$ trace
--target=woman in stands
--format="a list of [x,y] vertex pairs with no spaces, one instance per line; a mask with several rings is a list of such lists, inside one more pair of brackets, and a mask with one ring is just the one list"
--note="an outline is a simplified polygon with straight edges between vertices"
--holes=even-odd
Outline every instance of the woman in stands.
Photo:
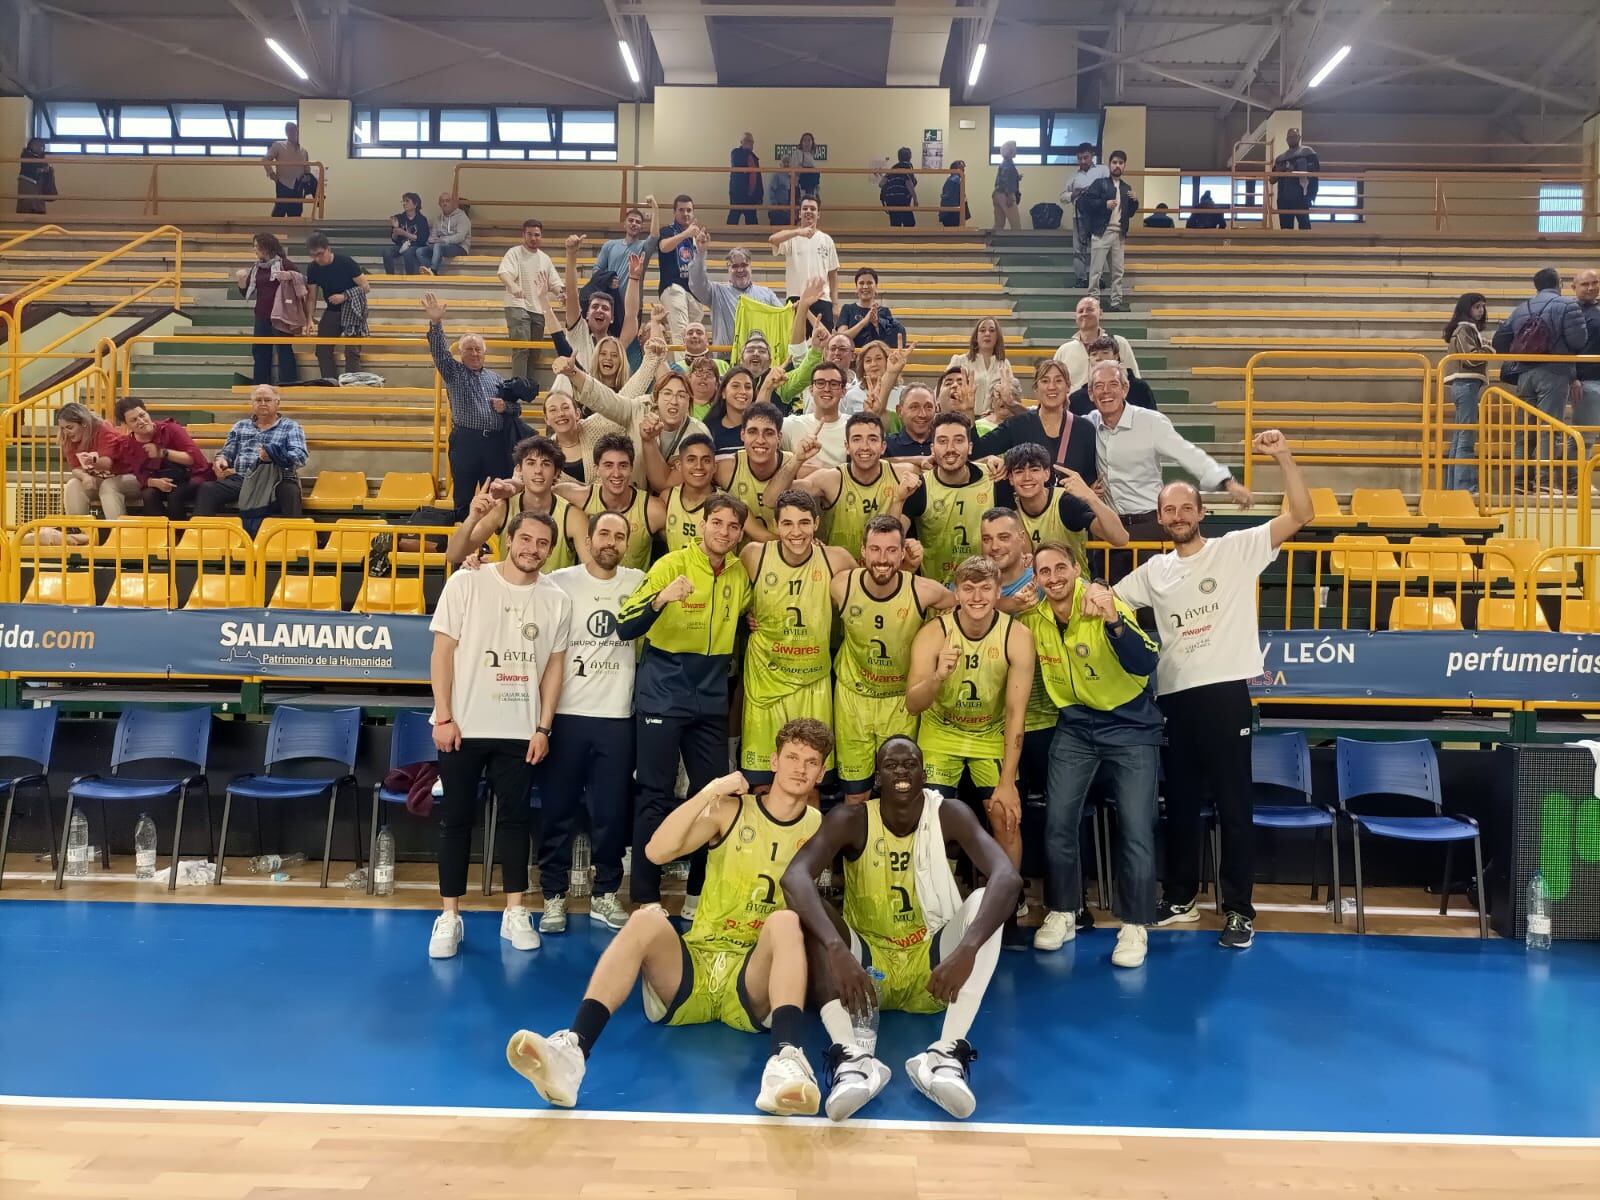
[[744,365],[731,367],[720,383],[717,398],[705,415],[704,420],[711,433],[716,454],[734,454],[742,448],[742,429],[746,412],[754,401],[757,384],[754,373]]
[[630,393],[625,390],[631,381],[627,359],[619,339],[608,334],[596,344],[592,359],[594,376],[621,394],[641,394],[648,389],[650,380],[642,379],[635,392]]
[[[1464,489],[1476,494],[1478,487],[1478,475],[1475,463],[1476,439],[1480,394],[1487,381],[1487,358],[1467,358],[1450,364],[1444,377],[1454,409],[1453,421],[1457,427],[1452,435],[1449,455],[1450,463],[1445,470],[1445,487],[1452,489]],[[1489,349],[1481,335],[1487,319],[1486,297],[1482,294],[1471,291],[1460,296],[1450,320],[1444,330],[1444,339],[1451,355],[1485,355]]]
[[[856,354],[855,371],[858,381],[857,387],[852,392],[859,390],[862,394],[862,405],[854,411],[870,410],[885,416],[896,408],[903,388],[898,383],[898,373],[892,378],[886,378],[890,373],[890,349],[884,342],[874,341],[861,348]],[[841,411],[852,416],[845,408],[851,398],[848,394],[841,406]]]
[[105,518],[111,521],[126,516],[128,501],[141,493],[134,471],[143,451],[108,422],[101,420],[82,404],[70,401],[57,412],[58,443],[63,465],[68,470],[63,500],[67,515],[86,516],[91,513],[91,501],[98,499]]
[[1012,367],[1006,360],[1004,339],[995,318],[985,317],[978,322],[973,331],[967,353],[952,356],[948,366],[961,368],[972,382],[977,414],[981,416],[987,412],[991,388],[996,378],[1012,376]]
[[[279,240],[272,233],[262,232],[254,236],[255,263],[237,273],[245,300],[254,302],[254,337],[283,337],[291,335],[304,327],[309,299],[304,277],[288,258]],[[255,344],[253,348],[253,384],[291,385],[299,380],[292,345]],[[282,304],[278,304],[280,287],[289,289]],[[274,350],[278,366],[278,379],[273,379]],[[280,314],[281,329],[273,320],[275,310]],[[287,310],[296,303],[300,306],[294,314]]]
[[[545,396],[544,409],[548,433],[557,442],[564,455],[563,472],[577,482],[587,484],[590,461],[584,435],[585,430],[568,383],[565,387],[555,386]],[[612,422],[613,429],[620,431]]]
[[820,200],[820,173],[814,170],[816,142],[812,133],[806,132],[801,135],[797,144],[784,159],[784,166],[801,172],[797,177],[792,202],[797,209],[800,200],[809,196]]
[[715,363],[708,355],[693,359],[686,372],[691,398],[691,413],[698,419],[703,419],[719,398],[720,380]]
[[421,199],[417,193],[407,192],[402,195],[402,211],[391,216],[391,248],[382,254],[386,274],[410,274],[406,268],[408,261],[414,262],[415,247],[427,245],[430,231],[429,221],[421,211]]

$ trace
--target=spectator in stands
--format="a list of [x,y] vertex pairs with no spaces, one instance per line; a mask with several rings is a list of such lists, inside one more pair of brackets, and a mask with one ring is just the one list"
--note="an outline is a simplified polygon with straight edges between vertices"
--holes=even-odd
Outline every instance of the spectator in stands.
[[[577,255],[584,239],[582,234],[572,234],[565,239],[564,286],[561,290],[562,297],[564,334],[570,345],[570,355],[587,368],[592,365],[596,348],[603,339],[612,335],[616,302],[609,290],[597,288],[589,291],[585,300],[577,284]],[[625,350],[637,338],[639,305],[642,299],[643,277],[648,264],[642,255],[627,258],[627,284],[621,296],[624,316],[618,340]],[[550,302],[548,292],[544,303]]]
[[464,334],[457,343],[458,358],[451,355],[442,327],[447,305],[431,292],[423,295],[423,309],[430,322],[427,337],[428,348],[445,387],[453,424],[448,446],[456,521],[464,520],[477,486],[486,480],[509,477],[513,469],[502,422],[508,404],[499,396],[501,377],[485,366],[486,347],[482,337],[474,333]]
[[1036,407],[1022,411],[978,437],[973,452],[973,458],[1003,454],[1014,446],[1030,443],[1043,447],[1049,454],[1053,463],[1071,469],[1092,486],[1098,477],[1094,432],[1088,422],[1074,418],[1067,408],[1067,390],[1059,364],[1047,359],[1036,368],[1034,391]]
[[1280,228],[1309,230],[1311,224],[1309,211],[1318,193],[1318,179],[1315,173],[1320,170],[1320,163],[1314,149],[1302,144],[1300,130],[1291,128],[1286,135],[1288,148],[1274,159],[1272,172],[1276,180],[1276,205],[1278,209]]
[[829,329],[835,328],[835,305],[839,297],[838,286],[839,259],[833,239],[819,228],[819,202],[812,196],[800,201],[798,227],[777,231],[768,238],[774,254],[783,260],[785,268],[786,301],[797,303],[807,281],[819,278],[824,281],[821,297],[809,306],[809,310]]
[[[310,300],[307,280],[287,257],[278,239],[271,233],[262,232],[253,236],[256,263],[237,272],[235,278],[245,299],[253,304],[253,337],[292,337],[302,332],[310,323]],[[258,344],[252,346],[254,384],[273,383],[273,361],[276,354],[279,386],[294,384],[299,380],[293,345]]]
[[812,372],[810,385],[812,410],[784,421],[782,432],[782,446],[785,451],[799,453],[803,459],[812,456],[806,452],[815,443],[815,460],[824,467],[842,467],[846,461],[846,419],[839,407],[847,386],[847,371],[832,360],[819,364]]
[[45,139],[36,137],[28,140],[21,156],[18,172],[16,213],[42,215],[46,213],[48,200],[40,198],[58,195],[53,167],[48,163]]
[[1083,190],[1078,197],[1079,214],[1086,221],[1090,242],[1089,293],[1099,299],[1103,282],[1109,274],[1110,311],[1127,311],[1128,307],[1123,301],[1124,243],[1130,222],[1139,205],[1137,198],[1123,178],[1127,160],[1126,152],[1116,150],[1109,157],[1108,174]]
[[702,230],[699,238],[700,250],[691,261],[688,278],[688,292],[697,301],[708,306],[712,314],[712,339],[718,346],[731,346],[735,339],[736,318],[739,300],[746,297],[754,302],[776,308],[781,307],[783,300],[771,289],[755,283],[752,276],[750,251],[742,246],[731,247],[726,256],[727,282],[711,282],[708,277],[704,250],[709,240],[709,231]]
[[[1588,327],[1579,303],[1562,295],[1559,271],[1548,267],[1534,274],[1535,295],[1517,306],[1496,331],[1491,342],[1496,353],[1511,354],[1576,356],[1583,352],[1588,342]],[[1507,363],[1506,372],[1515,374],[1519,397],[1555,420],[1563,420],[1577,375],[1574,362]],[[1560,492],[1561,480],[1530,477],[1523,482],[1530,487],[1544,486]],[[1549,460],[1551,452],[1549,434],[1540,434],[1536,451],[1541,460]]]
[[1020,212],[1021,191],[1020,186],[1021,175],[1014,162],[1017,149],[1015,141],[1008,141],[1001,146],[1002,160],[998,168],[992,194],[994,217],[993,228],[997,230],[1008,228],[1021,229]]
[[892,350],[882,342],[872,342],[860,349],[854,358],[855,379],[841,403],[841,411],[848,417],[865,410],[877,412],[880,416],[895,409],[903,389],[897,384],[910,350],[898,348]]
[[[370,280],[363,267],[350,256],[333,252],[327,235],[317,232],[308,237],[307,246],[312,262],[306,273],[306,280],[312,289],[305,335],[323,338],[363,338],[367,336],[367,293],[370,289]],[[335,378],[337,374],[334,346],[323,342],[315,348],[322,378]],[[344,348],[345,371],[351,374],[361,369],[362,348],[356,344]],[[326,304],[319,320],[316,314],[318,295]]]
[[841,306],[838,315],[838,328],[849,335],[858,349],[874,342],[881,342],[890,347],[905,345],[908,336],[905,327],[893,315],[889,308],[878,300],[880,279],[879,272],[870,266],[857,268],[854,281],[857,293],[855,301]]
[[1226,229],[1227,219],[1220,206],[1213,198],[1211,191],[1204,190],[1184,225],[1188,229]]
[[86,516],[91,512],[91,502],[97,499],[106,520],[115,520],[126,516],[128,501],[140,495],[135,472],[141,453],[113,424],[100,419],[81,403],[69,401],[57,411],[56,421],[61,462],[66,473],[62,505],[67,515]]
[[992,385],[997,378],[1014,376],[1011,365],[1006,359],[1005,342],[997,321],[991,317],[984,317],[976,324],[972,333],[968,351],[951,356],[948,366],[962,368],[971,382],[979,416],[987,413]]
[[1166,203],[1162,202],[1157,204],[1155,210],[1147,214],[1143,219],[1144,228],[1175,229],[1175,224]]
[[[1091,364],[1103,361],[1120,361],[1121,349],[1116,338],[1104,333],[1088,346],[1088,353]],[[1136,375],[1130,375],[1127,403],[1137,407],[1156,410],[1158,406],[1149,384]],[[1076,416],[1086,416],[1095,409],[1086,383],[1081,387],[1070,392],[1069,409]],[[1052,358],[1051,363],[1060,370],[1060,382],[1064,385],[1069,381],[1065,368],[1059,361]],[[1039,377],[1036,373],[1036,388]]]
[[[470,253],[472,226],[470,216],[452,193],[441,193],[438,199],[441,214],[439,220],[432,226],[426,243],[412,248],[418,272],[425,275],[443,273],[444,264],[448,259]],[[411,263],[403,257],[402,264],[409,275]]]
[[559,445],[550,438],[536,435],[519,441],[511,455],[517,469],[511,479],[489,481],[481,486],[470,507],[468,516],[453,532],[446,548],[447,560],[457,567],[468,557],[479,552],[493,536],[500,535],[502,548],[510,543],[509,527],[520,512],[533,512],[551,515],[557,526],[556,539],[546,566],[555,570],[578,562],[576,547],[584,542],[588,523],[584,515],[553,493],[554,485],[561,480],[568,464]]
[[1078,207],[1078,200],[1089,187],[1109,175],[1108,167],[1094,162],[1095,148],[1091,143],[1083,142],[1076,149],[1077,166],[1074,175],[1068,181],[1059,198],[1063,208],[1073,216],[1073,242],[1074,286],[1085,289],[1089,283],[1091,240],[1088,225]]
[[686,370],[704,360],[718,378],[729,368],[729,363],[713,354],[710,333],[702,322],[694,319],[685,327],[684,338],[684,351],[680,362],[675,365],[675,369]]
[[908,147],[900,147],[897,152],[897,161],[884,175],[879,185],[880,203],[887,212],[890,227],[915,227],[916,223],[914,209],[917,204],[917,181],[912,164],[912,150]]
[[391,216],[391,248],[382,253],[386,274],[410,274],[409,266],[415,266],[415,247],[427,244],[431,226],[421,210],[420,194],[408,192],[402,195],[402,211]]
[[271,213],[271,217],[301,217],[304,205],[298,202],[303,194],[298,185],[301,177],[306,171],[310,153],[299,143],[297,123],[290,122],[285,125],[284,138],[272,142],[263,161],[264,169],[268,178],[274,181],[277,199]]
[[758,224],[757,208],[762,202],[764,191],[760,171],[760,160],[754,150],[755,139],[752,133],[744,132],[738,145],[730,153],[729,200],[728,224],[737,226],[742,218],[749,226]]
[[1588,446],[1593,447],[1600,442],[1600,273],[1591,268],[1578,273],[1574,281],[1574,293],[1584,317],[1588,335],[1583,354],[1593,361],[1581,361],[1577,366],[1578,391],[1574,398],[1573,424],[1578,427]]
[[1072,390],[1085,386],[1089,378],[1089,347],[1102,336],[1112,336],[1117,344],[1119,360],[1130,374],[1138,375],[1139,367],[1130,345],[1123,336],[1110,334],[1101,327],[1102,309],[1096,297],[1084,296],[1075,307],[1077,330],[1073,336],[1059,347],[1053,357],[1066,367]]
[[932,423],[936,413],[933,392],[923,384],[913,383],[903,389],[896,411],[902,429],[888,438],[885,453],[887,458],[904,458],[925,457],[931,454]]
[[156,421],[137,397],[122,397],[115,404],[115,418],[132,442],[136,464],[134,471],[139,486],[144,516],[183,520],[200,485],[214,478],[208,459],[181,423],[170,419]]
[[810,132],[805,132],[784,159],[784,167],[797,172],[791,202],[796,203],[808,197],[820,200],[820,173],[816,171],[816,145],[814,137]]
[[[1453,407],[1453,421],[1458,427],[1451,436],[1444,482],[1446,488],[1468,490],[1476,494],[1479,485],[1475,454],[1480,394],[1487,381],[1487,359],[1474,357],[1456,361],[1450,365],[1444,379]],[[1451,318],[1444,330],[1444,338],[1450,355],[1475,355],[1488,353],[1481,334],[1487,319],[1486,298],[1481,293],[1469,292],[1459,297]]]
[[745,366],[734,366],[720,380],[715,400],[701,419],[710,431],[715,453],[736,453],[742,446],[742,429],[746,413],[755,401],[758,386],[770,393],[772,384],[757,385],[754,373]]
[[[646,436],[657,437],[662,462],[671,461],[682,438],[692,433],[710,435],[703,421],[693,418],[690,385],[683,375],[673,372],[662,373],[649,395],[626,398],[602,384],[573,359],[561,358],[552,363],[552,372],[569,378],[577,404],[623,428],[633,444],[633,481],[636,486],[648,485],[659,491],[661,481],[647,479],[643,442]],[[662,351],[664,347],[647,348],[647,353]]]
[[[601,417],[583,418],[573,398],[570,382],[563,378],[555,381],[545,397],[544,412],[549,435],[557,444],[563,455],[562,471],[576,482],[588,484],[588,468],[592,456],[586,452],[585,421],[604,422],[608,427],[607,432],[622,432],[621,428]],[[602,435],[597,433],[593,440]]]
[[195,517],[214,516],[231,503],[246,517],[264,512],[297,519],[303,511],[299,475],[309,457],[303,430],[295,420],[281,416],[278,392],[269,385],[258,385],[251,394],[252,416],[235,423],[211,465],[215,478],[200,485],[195,507]]
[[[853,344],[843,332],[835,332],[827,335],[823,348],[822,361],[830,363],[840,368],[845,377],[844,393],[837,397],[836,403],[843,404],[844,398],[859,382],[854,371],[855,355]],[[809,413],[816,411],[815,398],[809,384],[800,396],[800,411]],[[791,358],[797,359],[803,352],[803,346],[791,346]],[[864,393],[857,399],[864,405]]]
[[658,270],[660,303],[666,308],[669,344],[681,344],[684,329],[691,317],[691,298],[688,288],[688,279],[693,261],[698,252],[701,227],[694,220],[694,201],[688,194],[679,194],[673,201],[674,220],[660,229],[658,248]]
[[[552,294],[562,289],[562,283],[549,256],[542,249],[543,225],[536,217],[522,222],[520,243],[507,250],[497,267],[497,275],[504,288],[503,302],[508,338],[516,342],[528,342],[542,339],[545,329],[545,311],[550,305]],[[536,356],[533,347],[512,350],[513,374],[524,379],[532,379]]]
[[624,237],[604,241],[597,253],[594,274],[591,280],[608,273],[620,280],[628,278],[628,263],[630,259],[643,257],[647,252],[649,242],[655,231],[651,226],[657,214],[654,195],[644,197],[643,204],[649,207],[652,217],[647,219],[642,208],[635,207],[627,209],[624,222]]
[[684,367],[678,368],[690,384],[691,414],[701,420],[717,400],[721,377],[716,367],[716,361],[707,354],[691,359]]
[[941,189],[939,222],[944,226],[953,228],[961,226],[971,218],[970,207],[963,199],[963,179],[966,165],[963,160],[954,160],[950,165],[950,172]]

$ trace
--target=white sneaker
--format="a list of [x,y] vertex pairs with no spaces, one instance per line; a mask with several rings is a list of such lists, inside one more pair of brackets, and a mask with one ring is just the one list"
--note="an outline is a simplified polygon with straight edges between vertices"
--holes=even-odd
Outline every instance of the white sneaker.
[[569,1108],[574,1106],[586,1068],[586,1062],[575,1034],[568,1030],[560,1030],[547,1039],[532,1031],[520,1030],[511,1037],[506,1048],[507,1063],[531,1083],[542,1098],[552,1105]]
[[557,934],[565,931],[567,926],[566,897],[562,895],[546,897],[539,923],[539,933],[544,934]]
[[820,1103],[820,1092],[813,1072],[803,1053],[797,1046],[785,1045],[778,1053],[770,1057],[763,1071],[760,1092],[755,1103],[759,1110],[775,1115],[815,1115]]
[[878,1095],[890,1079],[891,1073],[886,1064],[855,1046],[835,1044],[828,1051],[826,1071],[832,1083],[825,1104],[825,1112],[830,1120],[837,1122],[846,1120]]
[[532,951],[540,946],[539,936],[533,929],[528,909],[522,906],[506,908],[503,914],[500,935],[502,939],[509,940],[515,949]]
[[430,958],[445,959],[454,957],[464,939],[464,924],[458,913],[445,912],[440,914],[433,923],[428,952]]
[[1057,951],[1066,943],[1073,941],[1076,936],[1076,913],[1052,911],[1048,913],[1034,935],[1033,946],[1036,951]]
[[959,1119],[969,1117],[975,1109],[976,1102],[968,1081],[968,1065],[977,1056],[965,1039],[959,1039],[946,1052],[936,1044],[906,1062],[906,1072],[919,1091],[951,1115]]
[[685,921],[692,922],[697,912],[700,899],[699,894],[687,894],[680,909],[679,918]]
[[1144,926],[1131,923],[1124,923],[1119,930],[1115,947],[1111,956],[1112,965],[1124,968],[1135,968],[1143,965],[1147,955],[1148,931]]
[[589,914],[591,921],[602,924],[613,931],[621,930],[628,920],[628,912],[619,900],[617,892],[595,895],[591,900]]
[[1025,897],[1019,901],[1015,916],[1018,922],[1024,921],[1029,916],[1030,908],[1029,903]]

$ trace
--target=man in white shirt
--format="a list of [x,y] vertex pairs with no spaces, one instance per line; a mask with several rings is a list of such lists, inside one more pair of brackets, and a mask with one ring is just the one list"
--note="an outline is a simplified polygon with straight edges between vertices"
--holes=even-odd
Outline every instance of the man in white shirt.
[[[610,334],[614,322],[616,298],[605,289],[593,289],[585,305],[577,280],[577,255],[585,240],[585,234],[575,233],[565,238],[562,299],[562,319],[574,361],[586,370],[592,366],[595,346]],[[617,293],[625,311],[618,339],[625,352],[639,334],[639,314],[646,260],[642,254],[627,259],[625,276]]]
[[[1200,919],[1195,905],[1201,852],[1200,812],[1207,791],[1213,796],[1222,839],[1219,887],[1226,922],[1220,945],[1245,950],[1253,941],[1252,710],[1247,681],[1264,673],[1257,609],[1257,580],[1279,551],[1314,515],[1309,491],[1282,432],[1270,430],[1256,435],[1250,452],[1274,458],[1282,474],[1287,508],[1271,521],[1208,540],[1199,530],[1206,511],[1199,492],[1188,482],[1173,482],[1160,491],[1159,522],[1176,549],[1151,557],[1114,587],[1116,598],[1135,608],[1152,608],[1161,642],[1156,691],[1166,722],[1167,867],[1156,925],[1191,923]],[[1090,590],[1104,598],[1104,584]]]
[[285,138],[271,142],[263,162],[267,176],[274,181],[277,200],[271,213],[273,217],[301,217],[304,205],[287,199],[298,200],[302,194],[296,185],[307,169],[309,154],[299,141],[297,123],[291,122],[285,124]]
[[[522,243],[509,249],[499,263],[497,274],[505,289],[503,304],[509,340],[527,343],[544,337],[545,311],[550,304],[550,297],[562,287],[551,258],[541,249],[543,229],[541,220],[531,218],[522,222]],[[531,347],[513,349],[513,374],[524,379],[533,379],[535,351]]]
[[805,443],[813,441],[818,445],[814,460],[817,467],[842,467],[848,459],[846,447],[846,419],[839,409],[846,385],[845,372],[835,363],[826,360],[813,370],[810,387],[813,400],[813,411],[784,419],[782,431],[782,446],[785,451],[799,452]]
[[797,302],[808,280],[823,278],[825,283],[821,298],[811,305],[811,311],[831,330],[835,323],[835,306],[838,296],[839,259],[833,239],[818,227],[819,205],[815,197],[806,197],[799,205],[799,227],[779,231],[768,237],[774,253],[785,262],[785,289],[788,302]]
[[1106,486],[1111,506],[1134,541],[1161,541],[1161,526],[1157,518],[1157,499],[1163,487],[1163,462],[1174,462],[1198,479],[1203,490],[1223,490],[1242,507],[1250,507],[1252,494],[1231,477],[1230,470],[1178,434],[1170,419],[1157,411],[1127,405],[1128,375],[1119,362],[1107,360],[1093,363],[1089,380],[1090,397],[1096,409],[1087,418],[1095,431],[1097,463],[1101,482]]
[[614,932],[626,924],[627,914],[617,895],[622,879],[622,856],[632,834],[632,771],[634,760],[633,690],[636,658],[634,642],[619,637],[617,615],[622,603],[643,582],[644,571],[619,565],[632,535],[627,516],[605,510],[588,517],[589,563],[557,570],[547,578],[571,598],[571,635],[564,661],[565,680],[552,724],[551,751],[541,783],[542,824],[538,863],[544,907],[539,926],[540,934],[564,932],[570,865],[580,806],[587,804],[594,876],[589,919]]
[[1077,147],[1077,169],[1058,199],[1073,219],[1074,263],[1074,282],[1076,287],[1087,288],[1089,281],[1089,267],[1091,240],[1087,224],[1077,218],[1077,200],[1081,192],[1100,179],[1109,177],[1108,167],[1094,162],[1095,147],[1086,141]]
[[572,603],[566,593],[540,575],[559,533],[550,515],[524,511],[508,525],[506,559],[476,571],[458,571],[447,582],[429,627],[435,636],[429,669],[434,701],[432,722],[443,794],[440,817],[439,876],[444,910],[434,923],[428,951],[431,958],[454,958],[464,935],[458,901],[465,892],[472,830],[482,780],[486,774],[500,805],[497,832],[506,898],[500,936],[521,951],[540,945],[522,898],[528,883],[530,792],[537,766],[549,753],[552,719],[561,697]]

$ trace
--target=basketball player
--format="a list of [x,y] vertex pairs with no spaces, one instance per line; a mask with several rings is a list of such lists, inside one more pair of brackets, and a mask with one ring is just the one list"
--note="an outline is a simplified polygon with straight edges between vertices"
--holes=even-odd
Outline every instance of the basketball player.
[[916,738],[918,719],[905,708],[912,642],[928,615],[947,612],[956,605],[954,593],[936,582],[910,573],[904,561],[906,535],[897,515],[879,514],[866,523],[861,553],[866,566],[835,575],[830,586],[833,602],[840,615],[843,637],[835,658],[834,724],[838,773],[847,801],[862,803],[870,792],[878,750],[893,736]]
[[[829,677],[832,626],[831,581],[836,573],[849,571],[855,563],[846,551],[817,542],[817,501],[810,494],[792,489],[779,495],[774,506],[777,542],[746,545],[739,555],[753,586],[752,608],[753,628],[745,654],[743,680],[744,697],[740,765],[749,779],[758,786],[771,779],[766,766],[774,751],[777,732],[788,721],[806,716],[833,727],[832,696]],[[831,753],[824,770],[834,769]]]
[[799,919],[786,909],[779,883],[796,853],[818,831],[820,815],[806,803],[832,750],[832,735],[820,722],[798,719],[778,732],[779,751],[771,756],[772,789],[763,797],[755,797],[742,773],[715,779],[663,822],[644,850],[655,864],[664,864],[708,847],[706,891],[690,931],[680,936],[658,903],[639,908],[601,956],[571,1026],[546,1037],[521,1029],[507,1042],[506,1059],[551,1105],[574,1107],[590,1053],[608,1021],[642,976],[642,999],[648,1020],[672,1026],[719,1022],[747,1033],[769,1028],[772,1054],[764,1068],[756,1107],[778,1116],[815,1114],[820,1098],[815,1078],[801,1048],[806,980],[805,948]]
[[[699,525],[704,503],[714,490],[716,463],[714,443],[708,435],[693,433],[685,436],[679,444],[677,458],[680,482],[670,488],[664,496],[651,496],[647,502],[651,528],[662,530],[668,553],[682,549],[699,541]],[[646,456],[660,451],[647,443]]]
[[1016,509],[1032,549],[1048,541],[1063,542],[1075,548],[1081,566],[1085,561],[1085,535],[1118,547],[1125,545],[1129,537],[1117,513],[1074,470],[1052,464],[1049,452],[1042,446],[1031,442],[1011,447],[1003,458],[1006,482],[997,488],[997,505]]
[[751,541],[771,541],[777,517],[772,507],[763,502],[766,485],[783,465],[787,456],[780,448],[783,415],[774,404],[759,400],[747,409],[741,431],[743,449],[730,456],[720,458],[717,465],[717,486],[743,502],[752,513],[746,528],[746,540]]
[[[878,752],[876,780],[880,798],[835,808],[794,858],[781,879],[785,897],[805,928],[814,995],[832,1043],[827,1058],[831,1084],[825,1112],[834,1121],[844,1120],[877,1095],[890,1078],[889,1067],[855,1044],[850,1012],[869,1008],[874,984],[865,969],[872,966],[883,973],[877,1005],[884,1010],[944,1014],[939,1039],[906,1062],[906,1072],[918,1090],[956,1118],[968,1118],[976,1107],[967,1072],[975,1053],[967,1039],[998,959],[1002,926],[1021,894],[1021,879],[1004,852],[963,805],[926,786],[922,754],[911,738],[893,737]],[[956,842],[988,879],[963,901],[946,859],[946,842]],[[822,900],[813,879],[841,853],[846,865],[843,915]]]
[[512,479],[487,481],[475,495],[467,517],[452,534],[446,549],[447,560],[455,567],[485,546],[493,535],[500,534],[502,548],[509,543],[508,526],[520,512],[546,513],[554,519],[559,534],[544,571],[548,574],[579,562],[576,546],[585,538],[587,520],[565,499],[554,494],[553,487],[562,474],[566,456],[552,438],[537,436],[519,441],[512,456],[517,470]]
[[982,468],[970,462],[972,442],[972,422],[961,413],[945,412],[934,418],[932,434],[932,470],[923,475],[923,486],[903,501],[903,515],[914,527],[925,551],[920,574],[948,585],[958,564],[976,553],[980,540],[980,515],[995,505],[995,483]]
[[[602,435],[595,443],[593,454],[598,484],[591,486],[569,482],[556,482],[553,491],[587,515],[608,511],[619,513],[627,519],[630,527],[630,538],[621,565],[642,570],[650,565],[652,537],[659,529],[652,526],[648,510],[649,492],[632,484],[635,456],[633,441],[625,434],[620,432]],[[580,558],[587,562],[588,547],[586,538],[578,547]]]

